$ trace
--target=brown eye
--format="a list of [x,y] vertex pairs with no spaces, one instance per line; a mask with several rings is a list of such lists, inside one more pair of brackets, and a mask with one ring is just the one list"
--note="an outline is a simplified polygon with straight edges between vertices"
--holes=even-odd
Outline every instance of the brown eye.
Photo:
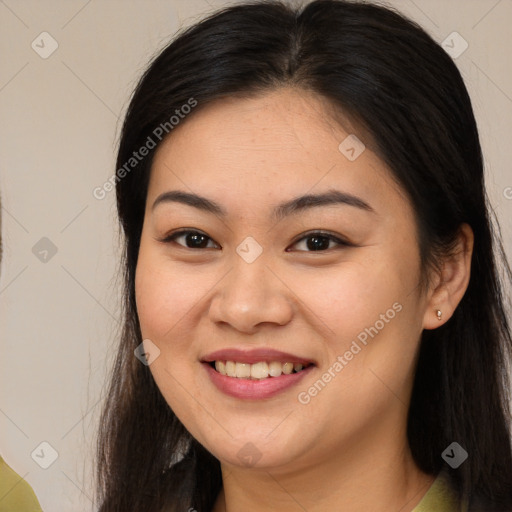
[[[208,248],[208,241],[212,241],[211,238],[201,232],[189,230],[183,230],[178,232],[177,232],[170,235],[163,240],[162,241],[166,243],[169,242],[175,242],[179,245],[191,249],[203,249]],[[178,241],[179,239],[183,239],[183,243]]]
[[[348,246],[353,246],[349,242],[345,241],[338,237],[328,233],[318,232],[311,232],[294,243],[293,247],[300,243],[304,244],[305,249],[299,249],[299,252],[324,252],[337,247]],[[195,230],[182,230],[171,234],[161,241],[164,243],[174,242],[183,247],[189,249],[195,249],[218,248],[219,246],[209,237],[205,234]]]
[[[312,232],[303,237],[292,245],[296,245],[306,240],[304,247],[307,249],[301,249],[300,252],[322,252],[336,247],[342,246],[350,246],[351,244],[333,235],[327,233],[317,232]],[[334,241],[335,247],[330,246]]]

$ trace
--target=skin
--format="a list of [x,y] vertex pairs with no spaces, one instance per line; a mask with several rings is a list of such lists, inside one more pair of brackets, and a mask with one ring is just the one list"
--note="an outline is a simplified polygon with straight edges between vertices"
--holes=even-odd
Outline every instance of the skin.
[[[406,420],[421,330],[436,328],[449,319],[468,285],[472,242],[471,228],[462,226],[458,248],[432,274],[429,289],[420,288],[420,258],[412,206],[384,163],[367,147],[355,161],[349,161],[337,147],[353,131],[345,121],[343,128],[325,112],[333,112],[324,99],[299,89],[283,88],[248,99],[233,98],[212,103],[190,115],[157,150],[151,173],[136,276],[136,300],[143,338],[151,340],[161,353],[149,367],[163,396],[190,433],[222,462],[223,486],[213,511],[310,511],[330,510],[411,512],[434,481],[414,464],[406,438]],[[316,361],[318,366],[297,385],[271,398],[258,401],[237,399],[223,394],[213,385],[199,360],[214,350],[233,347],[250,348],[271,347]],[[311,208],[277,221],[269,215],[275,205],[304,194],[325,192],[333,188],[359,197],[371,206],[372,212],[344,204]],[[364,329],[374,325],[396,302],[403,307],[307,405],[296,398],[322,377]],[[155,198],[171,189],[192,192],[216,201],[228,212],[225,218],[183,204],[166,202],[152,208]],[[309,249],[303,233],[324,230],[353,244],[349,247],[332,242],[323,250]],[[173,241],[161,242],[169,234],[185,227],[207,235],[207,248],[197,249],[183,236]],[[250,235],[262,246],[263,253],[250,265],[236,253],[237,246]],[[254,457],[247,467],[237,455],[245,445]],[[435,309],[442,310],[442,321],[437,320]]]

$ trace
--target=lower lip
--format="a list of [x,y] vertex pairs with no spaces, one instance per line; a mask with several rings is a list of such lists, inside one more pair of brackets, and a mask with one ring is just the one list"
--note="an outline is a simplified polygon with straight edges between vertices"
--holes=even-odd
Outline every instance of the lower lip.
[[297,373],[293,373],[288,375],[283,374],[278,377],[269,377],[261,380],[230,377],[221,374],[214,369],[207,362],[203,364],[213,384],[222,392],[230,396],[243,399],[261,399],[270,398],[297,384],[300,380],[314,368],[313,364]]

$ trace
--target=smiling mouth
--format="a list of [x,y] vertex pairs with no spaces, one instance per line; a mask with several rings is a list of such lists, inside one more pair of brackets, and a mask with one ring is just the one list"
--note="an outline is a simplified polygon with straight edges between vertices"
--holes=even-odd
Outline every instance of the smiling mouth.
[[313,364],[309,363],[304,364],[288,362],[283,363],[279,361],[261,361],[253,364],[230,361],[217,360],[208,363],[212,368],[222,375],[229,377],[240,379],[261,380],[274,377],[278,377],[282,375],[290,375],[294,373],[299,373]]

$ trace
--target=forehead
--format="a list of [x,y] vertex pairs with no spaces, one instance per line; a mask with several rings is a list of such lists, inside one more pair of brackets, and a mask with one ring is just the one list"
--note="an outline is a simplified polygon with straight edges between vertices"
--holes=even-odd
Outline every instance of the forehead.
[[152,198],[169,188],[187,189],[223,201],[232,200],[241,204],[245,201],[263,202],[301,195],[313,190],[317,192],[341,186],[345,192],[370,197],[377,189],[384,200],[386,194],[402,195],[385,164],[368,147],[356,146],[356,152],[362,151],[356,159],[348,158],[345,146],[353,144],[353,136],[364,138],[349,121],[335,122],[332,113],[332,107],[327,100],[306,91],[284,88],[254,97],[222,99],[200,108],[171,132],[158,149],[153,162],[148,198]]

